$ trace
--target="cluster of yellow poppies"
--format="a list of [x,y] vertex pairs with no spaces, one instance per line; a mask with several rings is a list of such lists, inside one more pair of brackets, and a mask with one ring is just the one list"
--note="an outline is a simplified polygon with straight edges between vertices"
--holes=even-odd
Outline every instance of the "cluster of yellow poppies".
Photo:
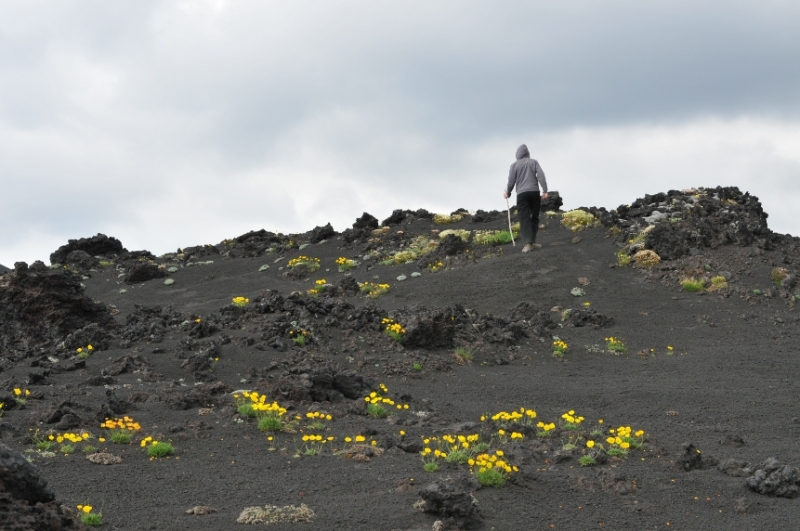
[[401,342],[406,331],[401,324],[390,318],[382,318],[382,326],[384,326],[384,332],[390,337],[396,341]]
[[242,308],[248,305],[250,301],[250,299],[242,296],[237,296],[232,299],[232,304],[237,307]]
[[562,340],[558,339],[558,340],[553,341],[553,354],[558,357],[562,357],[566,352],[568,348],[568,344]]
[[85,347],[78,347],[76,350],[76,354],[78,358],[82,359],[86,359],[92,354],[94,349],[93,345],[89,344]]
[[321,267],[319,258],[310,257],[302,255],[290,260],[287,264],[289,268],[294,268],[300,266],[305,266],[312,272],[316,271]]
[[[503,411],[498,412],[488,418],[497,423],[503,426],[507,426],[513,423],[516,423],[524,425],[532,425],[533,419],[537,418],[537,413],[535,410],[522,407],[518,411],[514,410],[509,412]],[[481,421],[487,421],[487,415],[481,416]]]
[[345,272],[358,266],[359,262],[355,260],[344,257],[339,257],[336,261],[338,268],[339,272]]
[[358,284],[361,291],[365,293],[369,298],[377,298],[389,291],[391,285],[384,283],[378,283],[364,282]]
[[564,429],[574,430],[578,429],[579,425],[585,420],[583,416],[576,415],[574,410],[569,410],[569,411],[561,415],[561,417],[564,421]]

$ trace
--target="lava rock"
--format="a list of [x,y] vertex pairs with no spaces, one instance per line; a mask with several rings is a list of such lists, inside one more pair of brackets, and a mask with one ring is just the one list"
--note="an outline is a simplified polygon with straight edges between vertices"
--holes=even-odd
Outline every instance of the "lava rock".
[[76,250],[69,253],[66,258],[66,263],[74,266],[84,271],[88,270],[95,266],[99,265],[99,260],[82,250]]
[[117,327],[109,307],[84,295],[79,278],[64,269],[48,270],[41,272],[32,271],[23,263],[16,263],[14,272],[0,277],[0,351],[12,351],[36,347],[59,342],[66,336],[92,323],[96,323],[108,331]]
[[97,256],[102,256],[113,257],[119,255],[125,250],[118,239],[98,233],[97,235],[90,238],[83,238],[76,240],[68,240],[67,245],[62,246],[50,255],[50,260],[51,264],[60,264],[69,263],[68,258],[71,253],[75,251],[80,251],[92,257]]
[[311,230],[308,234],[308,239],[310,243],[315,244],[333,237],[337,234],[333,228],[330,223],[329,223],[324,226],[318,226]]
[[754,471],[752,467],[745,461],[733,458],[729,458],[719,463],[717,469],[724,474],[733,477],[747,477],[752,475]]
[[133,266],[128,272],[124,278],[124,281],[128,284],[132,284],[144,282],[154,279],[167,277],[166,270],[152,263],[140,263]]
[[473,477],[461,477],[457,478],[449,478],[429,484],[418,493],[424,502],[422,508],[424,512],[437,515],[449,519],[453,519],[457,527],[461,529],[476,529],[482,525],[482,517],[472,493],[480,488],[480,484]]
[[13,450],[4,444],[0,443],[0,479],[2,483],[2,491],[18,500],[22,500],[32,505],[38,503],[46,503],[54,500],[55,496],[45,480],[39,475],[37,468],[26,460],[22,454]]
[[348,276],[343,278],[337,285],[337,290],[341,295],[345,295],[354,296],[359,294],[360,290],[359,284],[352,276]]
[[406,331],[403,338],[403,345],[410,348],[425,348],[432,349],[452,347],[455,334],[454,318],[452,312],[449,308],[445,309],[426,310],[421,308],[414,307],[410,308],[404,308],[395,312],[392,316],[395,320],[402,323]]
[[351,229],[347,229],[341,234],[346,243],[351,243],[355,241],[359,241],[370,236],[371,231],[379,227],[378,219],[366,212],[364,212],[362,216],[356,219]]
[[565,326],[574,327],[584,327],[589,326],[596,329],[608,327],[614,324],[614,318],[605,316],[593,309],[569,309],[563,320]]
[[703,456],[699,449],[697,449],[693,443],[685,443],[682,445],[683,451],[681,456],[676,459],[675,464],[677,466],[685,471],[707,468],[717,465],[717,461],[713,457]]
[[102,326],[97,323],[92,323],[66,336],[64,340],[64,347],[73,352],[78,348],[85,348],[90,344],[95,351],[107,350],[109,346],[108,338],[109,334]]
[[800,495],[800,469],[793,466],[782,464],[775,458],[771,457],[756,468],[752,476],[748,477],[746,480],[747,487],[760,494],[779,497],[794,498]]
[[547,198],[541,201],[540,211],[543,212],[551,211],[554,212],[558,212],[563,205],[563,199],[560,195],[558,191],[549,191]]

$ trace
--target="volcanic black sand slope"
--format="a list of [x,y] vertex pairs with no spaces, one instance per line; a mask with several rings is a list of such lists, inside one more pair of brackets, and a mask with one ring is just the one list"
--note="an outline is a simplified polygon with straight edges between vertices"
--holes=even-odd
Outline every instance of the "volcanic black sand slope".
[[557,193],[543,207],[538,250],[525,254],[509,242],[506,212],[434,214],[400,209],[383,223],[366,213],[341,234],[329,225],[291,236],[259,230],[216,244],[186,248],[161,256],[124,249],[122,242],[104,235],[69,241],[51,255],[51,265],[19,263],[0,277],[0,528],[5,529],[78,529],[82,518],[99,520],[103,529],[213,530],[258,527],[317,530],[546,529],[795,529],[800,513],[799,315],[800,239],[771,232],[758,199],[733,187],[676,191],[648,196],[613,211],[588,207],[564,213]]

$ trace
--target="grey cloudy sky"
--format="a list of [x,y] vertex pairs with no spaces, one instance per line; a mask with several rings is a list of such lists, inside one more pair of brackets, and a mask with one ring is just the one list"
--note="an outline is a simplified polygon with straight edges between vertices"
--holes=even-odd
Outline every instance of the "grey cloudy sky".
[[575,1],[571,2],[377,1],[48,1],[0,2],[0,264],[43,259],[66,240],[102,232],[120,238],[129,250],[145,248],[159,254],[183,246],[214,242],[255,229],[304,231],[329,221],[341,231],[365,210],[383,219],[395,208],[425,208],[434,211],[505,208],[501,190],[517,145],[526,142],[569,208],[593,205],[613,208],[648,193],[697,186],[735,185],[762,198],[772,229],[800,236],[800,39],[800,3],[792,1]]

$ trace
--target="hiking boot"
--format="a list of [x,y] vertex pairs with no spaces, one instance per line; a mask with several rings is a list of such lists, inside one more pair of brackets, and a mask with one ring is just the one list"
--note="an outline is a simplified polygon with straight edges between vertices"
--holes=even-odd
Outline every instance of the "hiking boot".
[[523,253],[527,253],[531,251],[534,248],[532,244],[528,243],[527,245],[526,243],[522,250]]
[[532,245],[531,243],[532,249],[541,249],[542,247],[542,245],[538,243],[533,243]]

